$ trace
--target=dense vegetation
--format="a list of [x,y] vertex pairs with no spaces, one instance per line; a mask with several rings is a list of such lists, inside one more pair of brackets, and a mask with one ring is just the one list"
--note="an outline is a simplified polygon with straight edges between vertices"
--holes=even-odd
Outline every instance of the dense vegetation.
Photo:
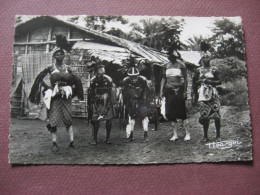
[[[207,43],[209,47],[207,52],[210,53],[213,59],[211,64],[215,66],[220,70],[222,77],[223,94],[221,98],[224,105],[247,105],[248,103],[246,74],[245,57],[245,51],[242,27],[242,24],[237,24],[226,18],[219,19],[214,22],[214,26],[210,29],[214,34],[210,37],[205,38],[201,36],[195,36],[189,39],[185,45],[180,40],[180,35],[185,24],[185,19],[178,20],[171,18],[165,18],[155,19],[153,18],[143,19],[138,23],[129,23],[123,16],[86,16],[84,19],[86,27],[100,30],[109,34],[136,42],[150,47],[162,52],[182,50],[201,51],[201,47],[200,46],[202,42]],[[118,28],[114,28],[106,29],[106,24],[110,22],[118,22],[122,24],[126,24],[131,27],[132,31],[125,32]],[[76,16],[69,19],[69,21],[77,23],[80,17]]]

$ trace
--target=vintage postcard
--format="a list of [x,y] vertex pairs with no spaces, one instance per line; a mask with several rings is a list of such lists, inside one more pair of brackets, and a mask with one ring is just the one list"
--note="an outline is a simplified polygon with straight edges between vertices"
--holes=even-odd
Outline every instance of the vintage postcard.
[[240,161],[253,161],[250,113],[248,95],[246,59],[241,17],[177,17],[145,16],[31,16],[21,15],[16,17],[15,32],[13,48],[13,75],[10,107],[11,107],[9,158],[10,164],[92,164],[99,165],[110,164],[162,164]]

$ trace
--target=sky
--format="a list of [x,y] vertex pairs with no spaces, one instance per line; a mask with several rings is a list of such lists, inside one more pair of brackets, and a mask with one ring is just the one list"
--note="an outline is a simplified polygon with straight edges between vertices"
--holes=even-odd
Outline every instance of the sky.
[[[184,24],[183,30],[180,35],[180,41],[184,43],[186,43],[188,39],[193,37],[194,36],[200,36],[200,34],[203,38],[207,38],[213,35],[213,34],[209,28],[214,26],[213,23],[218,19],[224,18],[222,17],[172,17],[178,20],[184,19],[185,21],[185,26]],[[131,29],[129,26],[129,24],[134,22],[139,23],[140,19],[146,19],[150,18],[157,19],[163,18],[160,16],[123,16],[130,22],[126,25],[124,25],[118,22],[115,22],[107,23],[106,27],[108,30],[113,27],[118,28],[125,32],[129,32]],[[242,22],[241,17],[228,17],[228,20],[229,19],[237,24],[241,23]],[[78,24],[84,26],[84,23],[83,18],[86,16],[82,15],[81,14]],[[25,21],[33,17],[34,16],[23,16],[21,20]],[[67,20],[66,19],[70,17],[68,16],[57,16],[58,18]],[[166,18],[170,18],[165,16],[164,16]]]
[[[212,31],[209,29],[215,25],[213,24],[217,19],[221,19],[224,17],[172,17],[178,20],[184,19],[185,21],[185,26],[184,24],[183,30],[180,35],[180,41],[184,42],[185,43],[188,39],[193,37],[194,35],[196,36],[200,36],[200,35],[205,38],[207,38],[213,35]],[[151,18],[158,19],[163,18],[160,16],[125,16],[126,19],[128,19],[129,23],[135,22],[137,23],[142,19]],[[237,24],[241,23],[241,18],[239,17],[228,17],[229,19]],[[116,27],[120,27],[120,29],[124,31],[125,30],[126,32],[130,30],[130,28],[129,28],[124,25],[119,24],[115,24]],[[113,27],[112,23],[110,25]],[[168,18],[170,17],[166,17],[164,18]]]

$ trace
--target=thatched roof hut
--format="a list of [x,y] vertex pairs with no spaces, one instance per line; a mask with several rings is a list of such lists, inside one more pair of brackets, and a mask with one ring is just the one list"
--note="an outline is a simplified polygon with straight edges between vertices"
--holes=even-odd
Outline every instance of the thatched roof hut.
[[[157,62],[167,62],[167,56],[151,48],[120,38],[98,31],[83,27],[73,23],[65,21],[53,16],[40,16],[32,19],[23,23],[18,24],[16,27],[15,33],[14,52],[18,51],[19,46],[25,46],[29,47],[33,45],[46,45],[45,50],[47,54],[53,48],[55,44],[54,34],[61,34],[67,37],[68,41],[71,42],[82,41],[96,43],[102,43],[106,45],[114,46],[115,52],[117,47],[126,49],[126,53],[130,52],[146,59],[150,61]],[[24,51],[24,54],[29,54],[31,50],[32,52],[36,52],[29,49],[23,48],[25,49],[20,49],[20,51]]]
[[[89,77],[84,60],[84,51],[88,51],[92,55],[98,57],[102,60],[107,61],[110,65],[112,64],[121,65],[122,60],[126,59],[131,55],[141,60],[147,61],[151,64],[155,63],[158,65],[162,65],[168,62],[167,55],[156,50],[135,42],[113,36],[100,31],[94,30],[66,21],[65,21],[53,16],[39,16],[17,25],[15,31],[14,51],[13,76],[14,80],[13,84],[12,101],[12,112],[18,114],[22,113],[21,108],[24,110],[24,102],[26,102],[32,83],[39,72],[46,66],[52,63],[52,51],[55,46],[55,34],[60,34],[66,37],[69,42],[74,44],[70,55],[70,64],[75,68],[82,78],[83,84],[86,88]],[[182,51],[184,52],[180,52],[185,62],[192,67],[197,66],[197,54]],[[151,77],[148,79],[153,79],[158,68],[154,71],[152,70],[153,74],[149,73]],[[86,111],[84,106],[77,106],[82,110]],[[20,84],[23,79],[23,85]],[[158,77],[156,82],[158,85]],[[20,94],[22,90],[24,93]]]

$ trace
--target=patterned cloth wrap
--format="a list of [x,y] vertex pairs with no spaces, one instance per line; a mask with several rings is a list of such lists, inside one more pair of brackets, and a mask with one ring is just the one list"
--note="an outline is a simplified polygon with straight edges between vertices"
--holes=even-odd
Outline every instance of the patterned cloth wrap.
[[98,121],[104,120],[108,120],[112,118],[114,114],[113,109],[113,99],[114,99],[112,91],[113,85],[112,79],[108,76],[107,75],[103,75],[98,77],[96,76],[91,79],[89,94],[88,107],[89,105],[89,114],[91,115],[91,119],[94,120],[100,120]]
[[[49,119],[50,124],[52,127],[67,126],[72,125],[72,98],[75,96],[82,100],[84,99],[83,93],[83,89],[82,84],[80,79],[72,73],[69,66],[63,64],[64,72],[60,72],[54,65],[46,67],[43,71],[38,74],[32,87],[31,92],[28,99],[33,103],[40,104],[40,96],[34,94],[39,94],[39,91],[42,91],[41,87],[44,87],[43,93],[46,95],[48,91],[52,91],[49,108],[47,111],[47,115]],[[51,86],[47,86],[43,81],[48,74],[50,74],[50,80]],[[66,90],[67,90],[72,87],[72,96],[64,95],[63,92],[66,94]],[[59,92],[64,89],[62,93]]]
[[71,87],[75,88],[75,76],[67,71],[65,72],[57,72],[51,73],[50,80],[53,91],[57,90],[57,91],[52,99],[51,98],[51,103],[50,108],[48,113],[49,117],[50,125],[55,127],[64,126],[71,126],[72,124],[72,93],[71,96],[65,95],[66,93],[65,88],[67,87]]
[[[199,122],[202,123],[203,123],[204,120],[213,119],[220,119],[220,111],[219,113],[220,105],[220,99],[217,90],[215,86],[203,83],[202,83],[199,88],[198,91],[199,96],[198,100],[200,107],[200,117]],[[214,79],[214,72],[218,70],[214,67],[212,67],[206,71],[202,68],[198,69],[200,70],[200,74],[199,78],[202,79]]]
[[126,107],[126,114],[127,114],[133,119],[139,119],[141,120],[150,114],[149,111],[149,89],[148,85],[147,80],[146,78],[142,76],[138,76],[138,78],[136,82],[132,82],[130,78],[131,77],[126,77],[123,81],[123,100]]
[[48,113],[49,120],[50,124],[52,127],[67,126],[71,126],[72,124],[72,99],[70,98],[63,98],[60,96],[55,96],[53,99],[52,97],[50,109],[47,111]]

